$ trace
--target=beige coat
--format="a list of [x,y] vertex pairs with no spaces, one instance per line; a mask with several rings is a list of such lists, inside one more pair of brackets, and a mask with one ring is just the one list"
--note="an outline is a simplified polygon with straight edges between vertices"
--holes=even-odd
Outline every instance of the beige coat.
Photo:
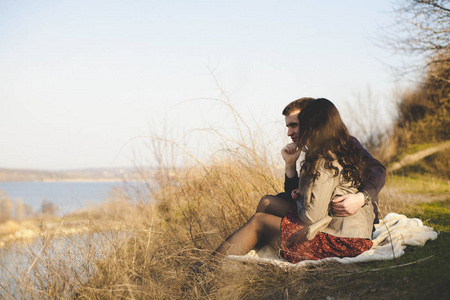
[[373,223],[375,217],[372,204],[366,205],[360,209],[353,215],[346,217],[337,217],[332,215],[331,206],[331,200],[339,196],[347,194],[357,193],[357,188],[350,183],[345,181],[342,175],[342,167],[336,160],[332,164],[339,169],[339,175],[333,178],[333,170],[328,170],[324,168],[325,159],[321,159],[318,163],[318,170],[320,174],[313,182],[308,183],[308,178],[304,178],[303,173],[300,177],[300,196],[297,202],[298,215],[301,221],[309,227],[308,239],[312,239],[318,231],[341,237],[364,238],[371,239],[372,235]]

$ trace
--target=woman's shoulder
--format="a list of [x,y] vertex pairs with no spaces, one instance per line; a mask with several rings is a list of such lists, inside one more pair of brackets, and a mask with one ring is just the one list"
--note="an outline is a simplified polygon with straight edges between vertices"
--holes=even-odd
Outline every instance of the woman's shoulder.
[[[334,173],[332,169],[331,171],[329,168],[326,168],[326,165],[328,161],[324,158],[319,158],[319,160],[317,162],[317,170],[332,173]],[[339,171],[340,172],[343,168],[334,154],[333,156],[333,160],[330,161],[332,167],[334,167],[338,169]]]
[[323,158],[320,158],[317,162],[317,166],[316,168],[318,177],[316,177],[316,178],[319,183],[321,182],[325,182],[332,181],[335,179],[339,181],[338,178],[339,178],[343,168],[342,167],[337,160],[334,160],[330,161],[331,165],[329,165],[327,160]]

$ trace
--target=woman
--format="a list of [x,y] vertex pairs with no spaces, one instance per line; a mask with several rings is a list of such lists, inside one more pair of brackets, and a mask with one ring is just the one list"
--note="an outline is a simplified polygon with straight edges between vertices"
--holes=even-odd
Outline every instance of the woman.
[[371,235],[374,216],[372,204],[366,205],[353,215],[346,217],[336,217],[331,214],[330,203],[333,198],[350,193],[355,193],[359,184],[367,177],[366,167],[363,160],[363,155],[352,140],[335,106],[328,99],[316,99],[302,109],[298,117],[300,130],[298,142],[298,147],[305,150],[306,155],[301,170],[299,189],[293,192],[296,200],[284,217],[264,212],[258,212],[244,225],[230,236],[216,249],[215,254],[242,255],[254,248],[269,244],[280,250],[285,259],[294,263],[308,259],[320,259],[328,257],[347,257],[356,256],[372,247]]

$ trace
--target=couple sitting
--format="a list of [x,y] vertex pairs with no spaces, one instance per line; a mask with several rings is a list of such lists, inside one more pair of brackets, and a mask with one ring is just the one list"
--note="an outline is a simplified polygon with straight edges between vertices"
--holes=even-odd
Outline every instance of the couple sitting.
[[[304,260],[315,260],[330,257],[354,257],[372,248],[371,237],[374,223],[378,223],[377,195],[385,183],[386,171],[382,164],[371,156],[354,137],[350,136],[336,107],[327,99],[302,98],[289,104],[283,112],[292,142],[282,149],[282,156],[285,162],[285,192],[274,196],[264,196],[260,201],[255,214],[245,224],[226,239],[215,251],[213,255],[243,255],[254,249],[268,244],[275,248],[288,261],[294,263]],[[299,177],[296,167],[299,158],[301,169]]]

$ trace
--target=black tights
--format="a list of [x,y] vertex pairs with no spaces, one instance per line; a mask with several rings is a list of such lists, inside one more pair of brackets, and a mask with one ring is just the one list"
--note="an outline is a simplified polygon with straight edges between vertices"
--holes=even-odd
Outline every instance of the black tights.
[[243,255],[247,253],[255,247],[261,247],[268,244],[278,250],[281,248],[281,221],[286,214],[291,204],[289,201],[280,197],[267,195],[267,196],[262,197],[257,207],[256,213],[241,227],[227,238],[215,251],[215,254],[230,255]]

